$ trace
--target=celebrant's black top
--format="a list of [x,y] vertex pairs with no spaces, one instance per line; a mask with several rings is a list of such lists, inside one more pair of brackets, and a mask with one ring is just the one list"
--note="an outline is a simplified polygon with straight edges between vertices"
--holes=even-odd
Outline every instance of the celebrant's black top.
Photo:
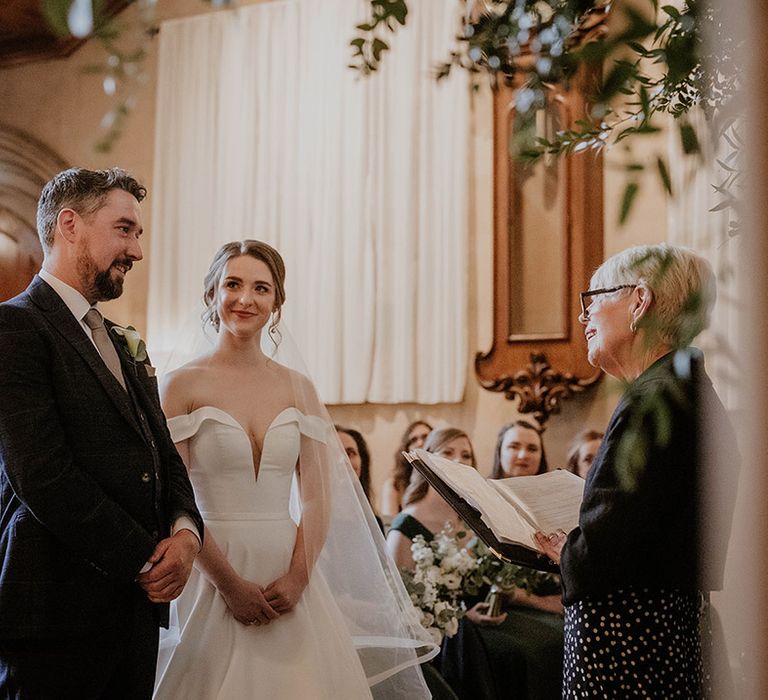
[[[639,376],[627,389],[614,412],[586,483],[578,528],[570,532],[562,552],[561,567],[564,605],[571,605],[587,596],[600,596],[624,588],[711,590],[720,588],[737,478],[738,456],[733,432],[723,407],[703,369],[701,353],[691,348],[664,356]],[[700,535],[698,525],[704,482],[703,461],[717,458],[717,469],[707,471],[709,492],[716,492],[722,505],[718,513],[707,507],[707,525],[715,524],[705,544],[706,558],[699,557]],[[701,432],[701,421],[706,411],[710,425],[717,426],[716,443]],[[626,487],[621,476],[628,476],[631,483]]]

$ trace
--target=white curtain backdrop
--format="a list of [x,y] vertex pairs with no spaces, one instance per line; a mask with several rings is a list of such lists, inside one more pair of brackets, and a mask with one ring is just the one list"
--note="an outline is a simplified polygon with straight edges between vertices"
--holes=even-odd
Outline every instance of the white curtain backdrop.
[[[707,139],[701,138],[704,160],[682,156],[677,125],[672,123],[669,130],[670,175],[675,196],[670,199],[668,210],[668,238],[670,243],[687,246],[706,256],[718,277],[717,299],[709,329],[695,342],[705,353],[706,367],[727,409],[739,409],[737,403],[739,379],[741,372],[738,359],[739,347],[734,347],[733,340],[738,337],[737,264],[739,238],[729,237],[729,224],[734,215],[731,209],[712,211],[726,198],[714,189],[714,185],[720,185],[728,174],[715,160],[727,161],[732,150],[723,138],[716,145]],[[691,118],[700,134],[708,134],[708,124],[700,112],[693,112]],[[731,188],[735,197],[741,193],[735,188]],[[739,165],[731,161],[730,166]]]
[[279,249],[287,263],[287,303],[283,311],[326,403],[456,402],[462,399],[466,376],[468,181],[470,89],[463,70],[438,85],[433,76],[434,63],[445,58],[458,28],[455,0],[423,0],[409,4],[408,26],[395,36],[380,72],[365,80],[348,68],[355,25],[364,19],[364,6],[356,0],[285,0],[163,23],[160,38],[148,325],[149,347],[158,365],[178,344],[179,325],[197,306],[204,274],[216,249],[227,241],[245,238],[263,239]]

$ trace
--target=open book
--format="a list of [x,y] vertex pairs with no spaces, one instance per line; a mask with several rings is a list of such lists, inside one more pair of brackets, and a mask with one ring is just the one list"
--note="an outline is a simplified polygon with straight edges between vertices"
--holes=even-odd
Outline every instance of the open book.
[[539,475],[493,480],[484,479],[474,468],[453,462],[418,448],[405,456],[439,494],[446,500],[485,543],[499,554],[513,562],[541,569],[553,569],[551,563],[539,553],[534,541],[535,531],[552,532],[558,529],[568,532],[577,526],[584,485],[583,479],[565,470],[558,470]]

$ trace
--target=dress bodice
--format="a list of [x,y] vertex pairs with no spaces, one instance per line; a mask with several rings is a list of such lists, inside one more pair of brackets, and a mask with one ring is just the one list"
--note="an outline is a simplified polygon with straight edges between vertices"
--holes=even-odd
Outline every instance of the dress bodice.
[[257,519],[286,516],[289,510],[291,487],[300,453],[302,435],[325,444],[328,426],[325,420],[315,416],[307,416],[294,407],[287,407],[275,417],[266,432],[257,471],[250,439],[247,433],[237,420],[223,410],[212,406],[202,406],[191,413],[168,419],[168,426],[174,443],[189,439],[189,472],[199,508],[205,518],[236,519]]
[[418,535],[422,535],[427,542],[431,542],[434,538],[435,534],[422,523],[418,519],[407,513],[401,511],[393,520],[390,526],[390,531],[399,531],[407,538],[411,540]]

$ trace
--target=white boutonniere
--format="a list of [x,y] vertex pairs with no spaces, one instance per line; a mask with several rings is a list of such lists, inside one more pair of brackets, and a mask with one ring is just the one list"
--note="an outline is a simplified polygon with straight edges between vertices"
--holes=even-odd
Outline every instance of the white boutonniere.
[[147,354],[145,341],[141,337],[137,330],[132,326],[122,327],[116,325],[111,328],[115,334],[124,340],[127,351],[131,358],[136,362],[144,362],[147,358]]

